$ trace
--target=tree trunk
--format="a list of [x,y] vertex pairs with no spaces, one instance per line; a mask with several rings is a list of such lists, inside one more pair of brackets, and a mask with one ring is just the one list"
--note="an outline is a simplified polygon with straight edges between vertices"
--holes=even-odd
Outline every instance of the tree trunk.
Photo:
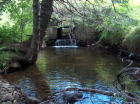
[[50,20],[53,9],[52,10],[53,0],[42,0],[41,5],[40,4],[39,0],[33,0],[33,32],[31,38],[28,40],[30,40],[29,44],[30,48],[27,53],[25,58],[27,59],[29,64],[34,64],[36,62],[37,56],[38,53],[43,41],[44,36],[46,35],[46,31],[49,21]]

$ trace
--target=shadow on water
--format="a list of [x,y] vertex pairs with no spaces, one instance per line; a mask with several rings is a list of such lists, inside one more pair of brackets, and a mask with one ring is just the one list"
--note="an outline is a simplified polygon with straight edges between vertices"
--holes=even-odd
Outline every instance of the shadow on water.
[[[26,93],[32,96],[38,96],[42,98],[48,98],[46,97],[50,95],[50,93],[63,89],[72,87],[81,88],[94,88],[102,90],[115,92],[116,90],[113,88],[112,83],[115,79],[118,72],[124,67],[120,60],[114,54],[110,53],[107,51],[99,49],[85,48],[48,48],[46,49],[41,51],[39,54],[36,66],[32,66],[30,67],[26,70],[19,72],[11,73],[7,75],[5,75],[2,77],[11,83],[17,84],[16,85],[21,87]],[[83,93],[83,95],[85,99],[81,101],[76,102],[76,104],[108,104],[108,102],[115,102],[115,104],[121,104],[121,101],[117,99],[110,97],[98,94]]]
[[38,69],[36,65],[32,66],[31,66],[26,69],[26,70],[18,72],[10,73],[6,75],[3,75],[3,78],[10,83],[22,88],[26,95],[31,96],[37,97],[43,99],[47,99],[48,97],[49,95],[50,97],[50,88],[47,83],[47,81],[42,74]]

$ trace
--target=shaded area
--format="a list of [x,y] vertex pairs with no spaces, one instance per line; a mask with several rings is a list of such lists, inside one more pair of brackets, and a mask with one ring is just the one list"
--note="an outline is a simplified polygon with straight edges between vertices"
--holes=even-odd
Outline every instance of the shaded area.
[[24,93],[29,96],[31,96],[39,98],[43,100],[47,100],[48,96],[50,96],[50,89],[47,83],[47,79],[44,78],[36,66],[30,66],[29,68],[23,71],[11,73],[2,76],[3,78],[4,79],[10,83],[22,88]]

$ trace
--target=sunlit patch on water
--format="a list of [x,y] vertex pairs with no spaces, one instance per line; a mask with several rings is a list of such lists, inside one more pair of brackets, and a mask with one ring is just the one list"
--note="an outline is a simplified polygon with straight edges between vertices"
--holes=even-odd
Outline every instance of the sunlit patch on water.
[[98,94],[97,94],[83,93],[83,97],[84,99],[75,103],[76,104],[122,104],[122,102],[120,98],[110,97],[104,95]]

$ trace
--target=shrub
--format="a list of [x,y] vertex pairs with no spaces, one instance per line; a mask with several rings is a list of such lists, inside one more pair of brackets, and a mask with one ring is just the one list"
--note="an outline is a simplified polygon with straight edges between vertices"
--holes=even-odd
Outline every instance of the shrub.
[[120,45],[122,42],[123,38],[125,34],[125,32],[123,28],[122,29],[120,25],[115,25],[107,29],[104,29],[100,35],[100,39],[104,41],[105,42],[109,43],[113,45]]
[[140,25],[137,26],[133,28],[131,28],[131,30],[125,37],[123,41],[123,45],[127,46],[130,50],[134,51],[139,48],[140,40]]
[[3,26],[1,27],[0,28],[0,43],[4,43],[18,41],[19,39],[19,34],[16,30],[15,28],[14,30],[14,27]]

